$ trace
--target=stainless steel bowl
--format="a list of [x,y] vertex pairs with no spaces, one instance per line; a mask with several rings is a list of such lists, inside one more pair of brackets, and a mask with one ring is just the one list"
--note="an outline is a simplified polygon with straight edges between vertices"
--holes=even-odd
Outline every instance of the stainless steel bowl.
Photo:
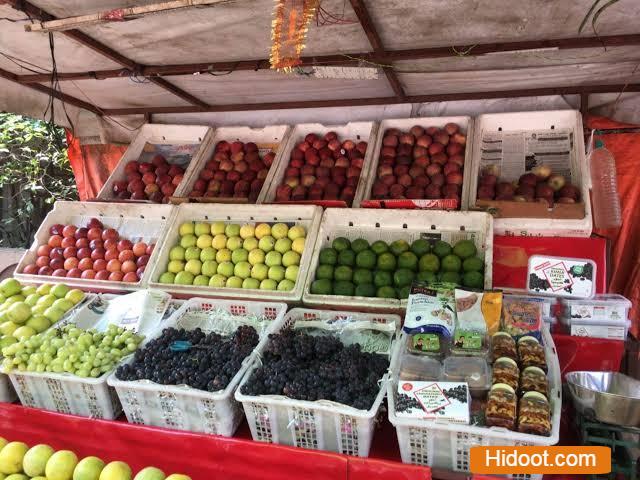
[[579,371],[566,374],[566,380],[576,408],[586,416],[590,417],[602,422],[623,426],[640,427],[640,381],[620,373],[614,372],[600,372]]

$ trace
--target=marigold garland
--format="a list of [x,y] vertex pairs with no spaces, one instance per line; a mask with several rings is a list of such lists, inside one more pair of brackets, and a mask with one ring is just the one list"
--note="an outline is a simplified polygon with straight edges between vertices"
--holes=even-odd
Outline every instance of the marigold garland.
[[270,57],[271,68],[281,71],[290,72],[292,68],[301,64],[301,53],[305,46],[305,41],[309,23],[314,16],[320,0],[276,0],[274,15],[275,17],[272,23],[272,45]]

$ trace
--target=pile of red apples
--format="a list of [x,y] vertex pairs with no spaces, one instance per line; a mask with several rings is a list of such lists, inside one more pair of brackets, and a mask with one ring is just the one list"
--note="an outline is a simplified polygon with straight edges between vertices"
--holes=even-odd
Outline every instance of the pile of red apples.
[[292,150],[289,163],[286,169],[283,182],[277,187],[275,201],[279,202],[298,201],[342,200],[350,207],[354,198],[364,162],[365,153],[367,149],[367,142],[361,141],[357,143],[349,139],[341,141],[336,132],[331,131],[322,136],[311,133],[305,136],[304,140],[298,143]]
[[177,165],[169,164],[163,155],[157,154],[149,162],[131,161],[125,165],[125,180],[116,181],[113,185],[113,193],[118,199],[127,200],[148,200],[155,203],[168,203],[169,199],[174,193],[178,185],[182,182],[184,175],[184,169]]
[[496,170],[493,166],[484,169],[479,179],[478,184],[477,198],[483,200],[495,200],[525,202],[539,202],[547,204],[551,208],[555,203],[564,204],[573,204],[580,201],[580,192],[579,188],[567,182],[564,176],[553,173],[551,167],[544,165],[534,167],[530,172],[521,175],[517,182],[499,181]]
[[221,198],[246,198],[253,203],[257,200],[271,166],[275,158],[275,153],[271,151],[261,156],[257,145],[251,141],[246,143],[239,141],[230,142],[223,140],[216,144],[213,156],[205,165],[194,184],[189,196],[194,197]]
[[466,140],[466,135],[461,132],[458,124],[448,123],[443,128],[414,126],[407,132],[403,132],[396,128],[390,128],[385,131],[377,169],[377,177],[372,187],[371,198],[376,200],[389,199],[453,199],[460,200],[462,190]]
[[99,219],[92,218],[84,228],[71,225],[55,224],[49,228],[50,236],[47,243],[38,247],[36,262],[25,266],[22,273],[34,275],[130,282],[135,283],[141,279],[156,244],[147,244],[143,242],[134,243],[127,239],[120,238],[118,231],[112,228],[105,228]]

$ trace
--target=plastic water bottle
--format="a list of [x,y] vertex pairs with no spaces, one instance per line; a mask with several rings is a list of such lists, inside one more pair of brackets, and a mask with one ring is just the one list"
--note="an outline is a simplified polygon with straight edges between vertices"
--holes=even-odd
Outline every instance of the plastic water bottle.
[[591,166],[592,196],[592,200],[594,223],[595,227],[599,229],[617,228],[622,224],[620,202],[617,189],[616,168],[615,160],[612,154],[604,147],[604,143],[600,140],[596,140],[594,149],[591,154],[590,162]]

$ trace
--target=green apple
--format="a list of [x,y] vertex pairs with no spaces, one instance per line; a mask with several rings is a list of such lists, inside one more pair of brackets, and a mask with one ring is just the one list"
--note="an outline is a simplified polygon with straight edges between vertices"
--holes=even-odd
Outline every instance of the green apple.
[[13,337],[19,340],[27,339],[37,334],[36,330],[31,327],[24,325],[16,329],[13,333]]
[[185,254],[185,260],[187,261],[195,259],[200,259],[201,251],[202,250],[198,247],[194,246],[186,249]]
[[260,289],[263,290],[276,290],[277,288],[278,283],[274,280],[270,279],[264,279],[260,284]]
[[301,257],[300,254],[292,250],[290,250],[283,255],[282,260],[282,265],[286,267],[292,266],[295,265],[299,265]]
[[298,238],[305,237],[306,233],[305,229],[303,226],[297,225],[295,226],[290,228],[288,232],[288,236],[292,241]]
[[85,296],[84,292],[78,289],[72,289],[65,295],[65,299],[71,301],[75,306],[83,300]]
[[43,314],[44,312],[50,305],[41,304],[37,304],[31,308],[31,312],[33,316],[34,315]]
[[279,282],[283,280],[285,277],[285,271],[284,267],[277,265],[278,266],[273,266],[269,268],[268,273],[268,278],[275,281],[275,282]]
[[29,295],[37,293],[37,291],[36,287],[32,286],[24,286],[21,290],[21,294],[26,297],[30,296]]
[[198,237],[210,233],[210,225],[206,223],[196,223],[194,227],[194,231],[193,234]]
[[305,237],[299,237],[292,241],[292,250],[300,254],[302,254],[303,253],[306,239]]
[[213,237],[213,238],[211,246],[215,249],[218,250],[226,248],[227,240],[227,239],[226,235],[222,234],[218,234]]
[[242,262],[246,262],[248,259],[249,252],[242,248],[237,248],[239,249],[232,250],[232,256],[231,261],[235,264]]
[[249,277],[251,278],[248,278],[244,279],[242,286],[243,289],[259,289],[260,283],[260,281],[254,278]]
[[181,271],[176,274],[174,281],[174,284],[181,285],[191,285],[193,284],[194,276],[192,273],[185,271]]
[[22,302],[27,298],[20,294],[16,294],[11,296],[4,302],[3,306],[8,307],[13,304],[18,302]]
[[227,279],[226,286],[228,288],[242,288],[243,280],[242,278],[236,276],[232,276]]
[[234,275],[243,279],[248,278],[250,277],[252,265],[245,261],[236,264],[234,268]]
[[200,254],[200,260],[204,262],[207,261],[211,260],[215,260],[217,250],[216,250],[209,246],[203,249],[202,250]]
[[286,238],[289,230],[289,228],[286,224],[282,223],[275,223],[271,228],[271,234],[275,239],[279,239]]
[[7,297],[17,294],[21,291],[22,285],[16,279],[12,278],[7,278],[0,283],[0,291]]
[[[153,467],[146,467],[137,474],[134,480],[165,480],[166,477],[163,471],[157,468]],[[73,479],[76,480],[78,479]]]
[[265,253],[261,250],[257,248],[250,251],[249,250],[248,259],[249,263],[253,265],[264,263],[265,257]]
[[44,313],[44,316],[52,322],[52,324],[57,322],[63,317],[66,312],[62,310],[52,306],[53,307],[49,307]]
[[298,276],[299,270],[299,266],[297,265],[291,265],[286,268],[285,274],[285,278],[293,282],[296,282]]
[[27,296],[24,303],[32,307],[37,304],[38,299],[42,297],[38,293],[34,293]]
[[198,275],[194,278],[193,283],[193,285],[200,286],[208,286],[210,281],[210,277],[206,275]]
[[[100,475],[99,480],[131,480],[133,476],[132,471],[128,464],[121,461],[112,461],[105,466]],[[54,478],[50,477],[48,467],[46,473],[47,478]]]
[[26,326],[33,328],[37,333],[41,333],[47,329],[51,326],[51,321],[43,315],[35,315],[27,321]]
[[52,308],[57,308],[65,312],[69,311],[74,305],[74,303],[69,300],[65,298],[59,298],[61,299],[57,299],[52,305]]
[[54,295],[58,298],[64,298],[64,297],[70,289],[69,287],[63,284],[56,284],[56,285],[52,287],[50,293]]
[[251,277],[257,280],[261,281],[269,277],[268,276],[269,267],[261,263],[254,265],[253,266],[251,270]]
[[167,272],[162,273],[160,277],[159,278],[159,283],[166,284],[173,284],[175,279],[175,273],[167,271]]
[[[105,467],[105,463],[100,458],[91,456],[90,457],[86,457],[79,462],[75,468],[73,475],[73,480],[99,480],[100,474]],[[139,473],[143,473],[145,469]],[[164,474],[162,478],[164,480]]]
[[269,252],[273,250],[275,245],[275,239],[271,236],[263,236],[259,241],[259,248],[265,252]]
[[195,230],[195,227],[193,222],[188,222],[181,224],[179,228],[179,235],[182,237],[189,235],[193,235]]
[[30,318],[32,314],[31,310],[31,306],[23,302],[15,302],[7,311],[7,318],[14,323],[20,325],[25,323]]
[[251,251],[258,248],[258,244],[259,244],[258,240],[254,237],[248,237],[243,241],[243,245],[242,245],[244,249],[250,252]]
[[174,260],[170,261],[167,267],[168,272],[176,274],[177,273],[184,270],[185,264],[185,262],[178,260]]
[[51,284],[42,284],[37,288],[36,293],[40,294],[41,296],[49,294],[51,289],[54,286]]
[[255,229],[255,237],[259,240],[264,237],[266,236],[270,236],[271,234],[271,229],[270,225],[265,223],[260,223],[262,224],[257,225]]
[[226,262],[230,262],[232,257],[232,251],[228,249],[225,248],[218,250],[216,254],[216,261],[219,263]]
[[241,237],[237,236],[232,236],[234,237],[228,237],[226,245],[226,248],[232,251],[236,250],[240,248],[241,248],[243,241]]
[[224,261],[226,262],[220,262],[217,269],[217,273],[224,276],[228,278],[229,277],[233,276],[234,272],[234,265],[233,263],[229,261]]
[[282,256],[279,252],[275,251],[272,251],[268,252],[265,258],[265,264],[270,267],[280,265],[282,264]]
[[185,249],[196,245],[197,239],[193,234],[189,234],[182,237],[181,237],[180,241],[180,245]]
[[45,466],[49,459],[55,452],[49,445],[41,444],[33,447],[23,456],[23,472],[30,477],[37,477],[45,474]]
[[213,222],[210,227],[211,235],[215,236],[217,235],[224,234],[226,226],[227,225],[223,222]]
[[295,286],[294,282],[291,281],[287,279],[285,279],[280,282],[279,283],[277,289],[279,291],[292,291]]
[[169,259],[172,260],[179,260],[181,261],[185,259],[185,248],[184,248],[180,245],[176,245],[170,249],[169,255]]
[[240,225],[236,224],[227,224],[225,229],[225,233],[228,237],[232,237],[239,236],[240,234]]
[[289,239],[285,237],[286,238],[281,238],[277,240],[274,247],[275,251],[280,252],[278,253],[284,254],[290,250],[291,250],[292,245],[292,241]]
[[7,336],[12,336],[15,331],[18,327],[19,326],[10,321],[7,321],[1,324],[0,325],[0,333]]
[[201,272],[204,275],[211,277],[217,273],[218,263],[214,260],[207,260],[202,263]]
[[201,261],[196,259],[192,259],[187,262],[185,266],[185,271],[190,273],[196,276],[200,274],[202,266],[202,262]]
[[226,276],[220,274],[216,274],[211,277],[209,284],[210,287],[218,288],[222,288],[225,287],[227,278]]
[[213,241],[213,237],[207,233],[202,235],[198,236],[196,244],[198,248],[202,249],[206,248],[211,247],[212,241]]
[[38,300],[37,305],[45,305],[48,307],[52,305],[57,298],[52,294],[48,294],[43,296]]
[[241,226],[239,233],[240,237],[244,239],[254,237],[255,231],[255,226],[252,224],[245,224]]

